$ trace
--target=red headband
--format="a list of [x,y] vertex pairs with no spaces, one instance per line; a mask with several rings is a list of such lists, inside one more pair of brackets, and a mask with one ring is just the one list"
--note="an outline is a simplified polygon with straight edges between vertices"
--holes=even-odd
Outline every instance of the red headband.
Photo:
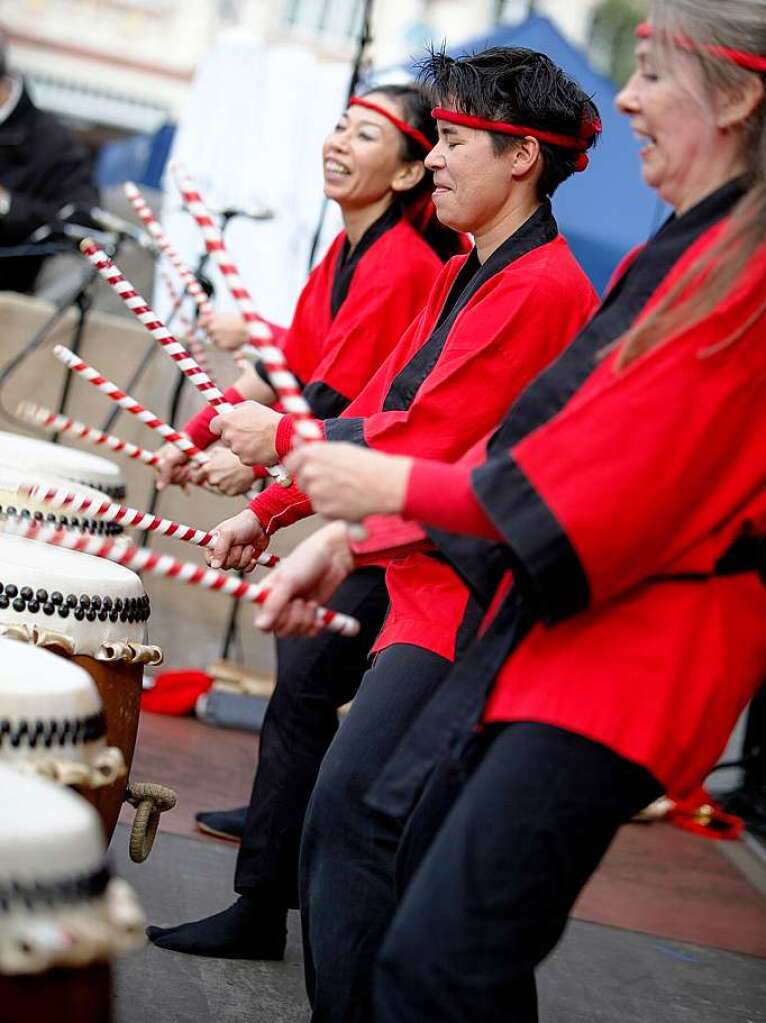
[[497,132],[518,137],[533,137],[539,141],[564,148],[579,150],[575,165],[575,171],[584,171],[588,165],[588,157],[584,151],[595,134],[601,130],[601,120],[583,121],[580,136],[564,135],[526,126],[517,125],[512,123],[481,118],[440,107],[432,109],[432,115],[435,119],[483,130]]
[[418,143],[426,152],[430,152],[434,144],[425,134],[394,115],[381,106],[364,98],[356,97],[352,97],[348,106],[360,106],[371,110],[379,114],[384,117],[400,131]]
[[[747,70],[755,72],[766,72],[766,57],[717,45],[699,43],[689,37],[682,34],[672,33],[670,37],[671,41],[676,47],[695,53],[701,53],[714,58],[733,63]],[[655,34],[655,28],[649,23],[645,22],[638,25],[635,36],[640,39],[652,39]]]

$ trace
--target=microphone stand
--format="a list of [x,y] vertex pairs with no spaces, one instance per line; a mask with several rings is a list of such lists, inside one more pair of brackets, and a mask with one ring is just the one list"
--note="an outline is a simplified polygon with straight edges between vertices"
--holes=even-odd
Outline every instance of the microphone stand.
[[[347,92],[346,105],[350,102],[356,91],[361,75],[361,70],[365,52],[373,37],[371,27],[373,6],[374,0],[365,0],[359,34]],[[308,261],[307,273],[312,270],[320,240],[328,204],[327,198],[323,197],[317,224],[311,242]]]
[[[0,373],[0,393],[15,370],[44,343],[51,331],[69,310],[74,305],[78,311],[78,317],[70,343],[72,350],[78,354],[82,339],[87,314],[92,305],[91,286],[98,275],[98,270],[90,266],[69,292],[56,302],[53,313],[38,330],[22,350],[5,365]],[[64,413],[71,383],[71,374],[67,373],[64,378],[64,382],[58,403],[58,413]],[[0,398],[0,414],[7,422],[17,425],[17,420],[4,406]],[[123,239],[118,235],[108,247],[109,256],[115,256]],[[58,441],[58,434],[52,440],[53,444]],[[72,251],[62,247],[57,251]]]

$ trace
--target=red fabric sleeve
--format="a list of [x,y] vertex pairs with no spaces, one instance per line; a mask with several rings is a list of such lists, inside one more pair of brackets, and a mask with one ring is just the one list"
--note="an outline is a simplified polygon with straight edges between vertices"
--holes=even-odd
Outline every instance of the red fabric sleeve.
[[[204,450],[218,440],[219,438],[211,433],[209,427],[211,422],[219,413],[213,406],[207,405],[189,419],[181,429],[198,448]],[[232,386],[224,390],[224,398],[235,406],[245,400],[236,387]]]
[[351,540],[349,544],[357,568],[369,565],[380,565],[381,561],[393,557],[401,558],[416,552],[425,552],[434,548],[419,525],[408,522],[397,516],[374,515],[364,520],[365,538],[360,540]]
[[763,343],[766,246],[751,261],[739,287],[713,314],[618,372],[611,356],[559,414],[515,446],[509,455],[491,460],[473,474],[474,487],[545,603],[559,599],[560,558],[573,550],[587,579],[590,607],[612,598],[652,576],[669,571],[710,571],[730,522],[740,518],[743,508],[753,508],[752,521],[758,525],[766,499],[763,439],[766,435],[766,347]]
[[470,480],[471,469],[468,464],[451,465],[429,460],[415,459],[410,473],[402,516],[451,532],[494,540],[502,540],[502,536],[484,510],[471,489]]
[[284,528],[314,513],[309,498],[293,483],[288,487],[273,485],[269,486],[249,502],[249,508],[256,516],[267,535],[271,536],[279,529]]
[[[296,430],[294,417],[291,413],[287,413],[282,416],[277,427],[275,438],[275,448],[278,458],[282,459],[291,451],[294,442]],[[314,420],[314,422],[320,430],[322,439],[325,439],[325,435],[324,426],[321,420]]]

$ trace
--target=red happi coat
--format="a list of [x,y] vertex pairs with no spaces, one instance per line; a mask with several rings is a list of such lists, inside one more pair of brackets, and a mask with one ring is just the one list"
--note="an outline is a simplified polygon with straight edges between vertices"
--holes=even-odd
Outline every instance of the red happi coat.
[[[441,315],[468,257],[457,257],[446,266],[417,322],[413,324],[377,375],[341,417],[324,423],[327,439],[347,440],[394,453],[415,454],[454,462],[492,429],[519,391],[562,350],[598,304],[595,294],[563,238],[556,236],[514,258],[476,286],[456,316],[440,345],[436,344]],[[417,554],[387,568],[391,610],[378,647],[397,642],[412,643],[452,658],[457,631],[468,603],[468,594],[450,568],[431,556]],[[271,486],[250,504],[269,533],[311,512],[310,502],[295,487],[284,489]]]
[[[678,798],[693,792],[718,757],[739,714],[766,674],[766,245],[760,249],[729,296],[700,323],[686,327],[620,372],[613,354],[602,360],[605,340],[620,336],[643,306],[643,316],[720,237],[740,189],[728,185],[661,230],[568,351],[521,395],[489,443],[489,457],[479,469],[416,460],[410,479],[404,515],[428,525],[429,535],[487,603],[494,598],[480,635],[415,722],[368,802],[385,813],[401,815],[412,805],[434,765],[474,729],[477,721],[538,721],[578,733],[647,768]],[[414,522],[380,519],[367,522],[367,540],[355,545],[359,561],[425,547],[426,535]]]
[[[710,574],[736,538],[750,531],[766,536],[766,250],[748,270],[747,281],[705,323],[678,336],[618,374],[611,355],[559,415],[512,450],[512,458],[542,504],[556,520],[588,583],[588,607],[550,628],[538,624],[501,670],[485,713],[486,720],[538,720],[576,731],[647,767],[670,790],[684,796],[699,783],[720,754],[741,711],[766,675],[766,587],[754,571],[728,575]],[[527,568],[540,553],[531,534],[518,537],[511,519],[497,523]],[[712,355],[703,353],[741,330],[739,339]],[[551,455],[567,449],[566,461]],[[760,307],[760,319],[748,323]]]
[[[766,246],[754,257],[734,291],[704,321],[681,332],[618,372],[614,352],[603,360],[555,416],[471,473],[473,491],[489,520],[475,534],[503,536],[518,584],[508,594],[482,639],[457,670],[473,675],[499,667],[483,715],[485,721],[537,721],[576,732],[647,768],[666,788],[681,797],[695,789],[718,758],[741,711],[766,675],[766,282]],[[653,305],[722,232],[719,224],[682,258],[653,298]],[[443,517],[430,495],[438,476],[421,477],[418,515],[441,526]],[[536,610],[529,628],[518,631],[520,596],[525,606]],[[438,501],[450,497],[442,485]]]
[[[310,401],[312,387],[325,395],[323,407],[314,411],[324,419],[326,407],[330,414],[338,414],[364,388],[423,306],[443,264],[434,251],[403,215],[388,224],[383,215],[380,233],[372,225],[373,239],[359,256],[341,303],[334,315],[331,308],[334,285],[346,241],[345,231],[338,235],[323,259],[312,272],[298,300],[291,325],[281,345],[290,368],[307,389]],[[328,389],[336,399],[326,402]]]

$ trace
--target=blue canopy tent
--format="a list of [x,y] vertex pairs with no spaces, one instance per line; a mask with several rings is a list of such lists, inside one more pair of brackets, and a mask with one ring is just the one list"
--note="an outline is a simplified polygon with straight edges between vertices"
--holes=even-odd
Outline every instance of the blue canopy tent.
[[642,181],[636,143],[627,119],[615,110],[614,100],[617,90],[612,82],[592,68],[583,54],[566,40],[547,18],[535,14],[519,25],[499,26],[493,32],[448,48],[454,56],[494,46],[522,46],[545,53],[575,79],[594,100],[602,117],[603,133],[597,148],[591,153],[589,169],[561,185],[554,197],[554,211],[560,228],[597,290],[602,291],[619,260],[630,248],[646,240],[666,216],[667,208]]
[[97,155],[95,171],[98,187],[103,188],[120,185],[126,180],[131,180],[140,185],[159,190],[163,172],[177,127],[173,124],[165,124],[152,134],[140,134],[104,144]]

